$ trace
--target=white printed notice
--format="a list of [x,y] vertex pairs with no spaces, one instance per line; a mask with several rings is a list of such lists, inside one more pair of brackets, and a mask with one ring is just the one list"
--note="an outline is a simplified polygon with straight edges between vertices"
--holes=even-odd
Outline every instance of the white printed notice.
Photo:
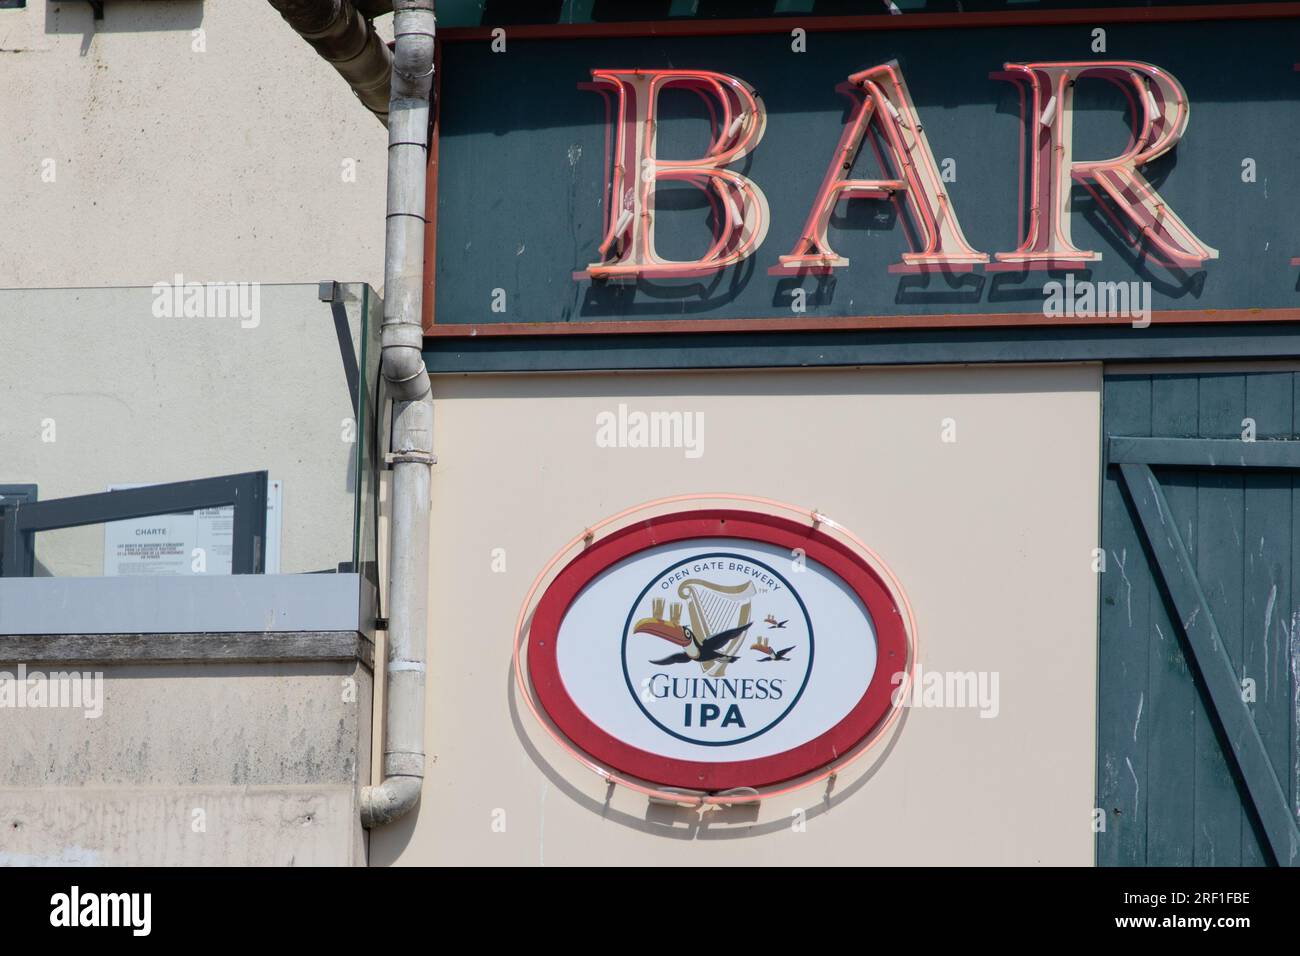
[[[114,522],[105,523],[104,576],[151,575],[231,574],[232,568],[234,506],[223,506]],[[265,574],[278,574],[280,569],[280,549],[282,480],[269,480],[267,490]],[[110,485],[108,491],[145,487],[148,483]]]

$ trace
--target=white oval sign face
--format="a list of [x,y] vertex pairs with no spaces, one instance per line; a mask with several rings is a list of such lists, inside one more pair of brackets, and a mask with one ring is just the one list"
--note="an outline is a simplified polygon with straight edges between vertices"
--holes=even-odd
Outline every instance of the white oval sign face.
[[[629,575],[651,567],[669,557],[673,563],[652,576],[627,615],[621,655],[625,684],[645,717],[656,727],[682,743],[718,747],[721,760],[741,752],[737,745],[767,734],[792,710],[807,688],[815,652],[815,635],[805,602],[789,579],[772,567],[781,557],[771,547],[741,546],[722,540],[655,549],[625,560]],[[868,678],[874,667],[874,642],[861,642],[849,652]],[[580,596],[563,626],[580,626],[573,612],[622,567],[607,571]],[[681,756],[698,757],[695,751],[657,741],[661,750],[682,750]]]
[[874,570],[837,543],[811,528],[771,517],[740,512],[706,512],[660,518],[642,541],[635,537],[641,526],[593,546],[561,573],[539,605],[530,638],[530,669],[539,699],[558,726],[582,749],[616,768],[659,783],[703,789],[764,785],[804,774],[847,753],[876,727],[889,710],[890,679],[906,667],[906,640],[898,610]]

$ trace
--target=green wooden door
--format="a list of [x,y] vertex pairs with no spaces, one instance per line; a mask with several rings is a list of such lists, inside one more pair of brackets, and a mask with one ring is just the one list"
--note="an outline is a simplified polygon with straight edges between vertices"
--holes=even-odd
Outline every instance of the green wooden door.
[[1106,824],[1096,838],[1099,865],[1220,866],[1300,864],[1300,742],[1296,739],[1300,684],[1300,440],[1300,375],[1288,371],[1239,374],[1107,375],[1104,396],[1105,470],[1102,493],[1102,543],[1106,560],[1100,591],[1098,803]]

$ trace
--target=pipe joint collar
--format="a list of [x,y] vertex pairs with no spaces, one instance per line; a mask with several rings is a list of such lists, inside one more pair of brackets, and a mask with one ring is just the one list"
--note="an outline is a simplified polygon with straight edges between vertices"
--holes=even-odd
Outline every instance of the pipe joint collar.
[[399,752],[388,752],[384,754],[383,768],[385,777],[396,776],[423,778],[425,766],[425,755],[421,753]]
[[423,348],[423,330],[421,326],[410,322],[389,322],[382,325],[381,336],[381,347],[385,349],[396,347],[405,347],[419,350]]

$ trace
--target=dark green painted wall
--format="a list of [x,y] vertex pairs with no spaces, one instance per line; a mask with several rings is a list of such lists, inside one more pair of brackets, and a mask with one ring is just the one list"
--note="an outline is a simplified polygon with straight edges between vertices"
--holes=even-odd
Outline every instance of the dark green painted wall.
[[[1017,86],[989,76],[1009,61],[1094,59],[1089,26],[1035,26],[839,31],[812,35],[807,54],[792,53],[786,33],[709,37],[606,37],[510,40],[503,54],[485,40],[449,43],[442,48],[438,160],[435,322],[441,325],[773,318],[796,322],[860,316],[1018,314],[1043,322],[1046,283],[1062,278],[1042,271],[901,275],[888,272],[911,246],[891,203],[866,199],[843,202],[831,222],[833,247],[852,262],[828,279],[770,276],[767,271],[796,244],[843,129],[847,100],[835,90],[850,73],[897,58],[938,162],[953,161],[952,204],[970,244],[988,254],[1013,251],[1019,242],[1020,147],[1023,130]],[[1198,269],[1168,270],[1136,252],[1082,185],[1074,189],[1073,241],[1104,258],[1074,275],[1080,280],[1145,283],[1153,311],[1300,308],[1293,256],[1300,255],[1300,108],[1300,79],[1292,68],[1300,55],[1300,19],[1108,24],[1108,56],[1151,61],[1180,79],[1191,102],[1191,123],[1176,149],[1143,167],[1143,172],[1193,231],[1221,254]],[[607,174],[605,106],[600,95],[582,88],[593,68],[664,68],[676,66],[717,70],[743,77],[761,94],[768,114],[764,139],[735,167],[764,189],[772,216],[765,242],[743,262],[706,279],[606,283],[573,276],[601,258]],[[1088,78],[1077,85],[1073,120],[1076,159],[1120,155],[1130,138],[1127,96],[1109,82]],[[657,250],[669,260],[702,255],[711,237],[707,196],[687,184],[661,185],[656,220]],[[707,149],[709,125],[702,104],[681,92],[665,94],[656,130],[661,157],[697,157]],[[854,175],[881,175],[871,149],[860,152]],[[1242,181],[1244,160],[1254,161],[1254,180]]]
[[643,334],[426,338],[424,355],[427,368],[434,373],[581,370],[741,368],[907,364],[1145,360],[1156,358],[1187,361],[1291,358],[1300,354],[1300,323],[1228,324],[1134,328],[1123,326],[891,330],[648,335]]
[[[1268,846],[1224,742],[1181,630],[1135,522],[1135,515],[1115,466],[1107,466],[1102,482],[1102,540],[1107,560],[1100,591],[1098,806],[1106,812],[1106,830],[1096,839],[1099,865],[1258,865],[1273,862]],[[1176,525],[1192,556],[1198,578],[1238,676],[1254,679],[1256,699],[1249,708],[1293,811],[1298,806],[1297,678],[1300,667],[1300,479],[1296,472],[1154,467]],[[1255,418],[1258,438],[1295,438],[1300,421],[1300,374],[1270,372],[1246,374],[1110,375],[1104,385],[1104,435],[1241,439],[1243,418]]]

